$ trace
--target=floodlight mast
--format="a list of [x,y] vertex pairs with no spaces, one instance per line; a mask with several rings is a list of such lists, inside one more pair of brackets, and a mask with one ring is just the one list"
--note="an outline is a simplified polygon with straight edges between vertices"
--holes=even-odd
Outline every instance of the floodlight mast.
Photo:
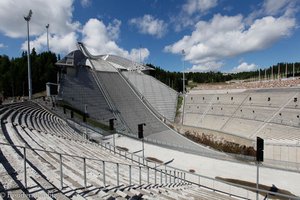
[[30,101],[32,97],[32,90],[31,73],[30,56],[30,49],[29,32],[29,22],[31,18],[32,14],[32,12],[31,8],[27,16],[23,18],[27,21],[27,36],[28,48],[27,52],[28,68],[28,89],[29,95],[28,97]]
[[49,48],[49,24],[46,25],[47,33],[47,43],[48,53],[50,51]]
[[183,58],[183,89],[182,94],[185,94],[185,68],[184,63],[185,65],[184,60],[185,52],[183,48],[182,52]]

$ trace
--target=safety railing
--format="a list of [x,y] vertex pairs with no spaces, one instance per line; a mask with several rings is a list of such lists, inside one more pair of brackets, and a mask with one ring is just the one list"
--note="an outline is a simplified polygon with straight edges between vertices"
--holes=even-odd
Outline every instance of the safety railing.
[[[79,156],[80,155],[75,155],[42,149],[28,147],[26,146],[16,145],[0,142],[0,145],[7,146],[14,148],[22,149],[23,159],[23,173],[24,187],[27,188],[28,184],[27,163],[29,158],[33,158],[27,155],[29,151],[42,152],[48,153],[52,155],[57,155],[59,162],[59,174],[60,183],[59,187],[64,189],[64,174],[65,176],[64,167],[64,159],[69,160],[69,163],[71,158],[75,160],[82,159],[82,174],[83,178],[82,182],[85,188],[87,187],[88,162],[95,162],[99,164],[100,178],[105,188],[109,184],[117,186],[121,186],[122,184],[131,185],[135,184],[139,185],[146,184],[157,184],[159,183],[164,184],[181,183],[185,183],[184,177],[181,173],[180,177],[176,176],[176,173],[172,171],[168,171],[160,169],[157,169],[148,165],[143,165],[142,162],[132,162],[132,164],[117,162],[95,158]],[[112,180],[108,180],[109,178],[115,181],[113,184]],[[112,172],[115,172],[114,176],[113,177]],[[118,155],[122,155],[120,151]],[[132,156],[132,161],[135,161]],[[105,146],[109,149],[111,147]],[[128,160],[131,158],[127,156]]]
[[175,183],[176,180],[184,180],[184,181],[194,185],[216,192],[241,199],[256,199],[256,192],[263,193],[267,195],[277,196],[286,199],[296,199],[300,200],[300,197],[287,195],[279,193],[272,192],[268,190],[259,189],[229,182],[219,179],[217,179],[202,175],[194,173],[164,164],[160,164],[149,160],[148,159],[134,153],[125,151],[121,149],[119,149],[108,143],[99,143],[99,145],[112,153],[118,154],[126,159],[128,159],[135,163],[165,172],[164,175],[169,177],[164,179],[166,182],[169,178],[169,183],[173,178]]
[[[164,182],[181,181],[188,182],[209,189],[233,196],[236,196],[240,198],[252,198],[254,191],[264,192],[268,194],[272,194],[272,192],[244,186],[223,181],[197,174],[185,171],[184,170],[172,167],[166,165],[160,166],[156,163],[150,162],[146,159],[140,156],[130,152],[123,151],[112,145],[105,143],[100,143],[100,146],[105,148],[112,152],[132,161],[132,163],[138,163],[138,165],[122,163],[119,163],[111,161],[105,161],[100,159],[90,158],[74,155],[60,153],[53,151],[48,151],[40,149],[35,149],[22,146],[12,145],[4,143],[0,143],[0,144],[14,146],[18,148],[23,148],[24,162],[24,175],[25,185],[27,185],[26,164],[26,152],[29,150],[43,151],[46,152],[59,155],[60,164],[61,180],[61,185],[63,185],[63,156],[69,156],[75,158],[81,158],[83,161],[83,166],[84,182],[86,185],[86,160],[91,160],[100,162],[104,163],[102,166],[103,181],[105,184],[106,178],[106,165],[110,164],[115,165],[117,177],[116,178],[117,186],[120,182],[119,175],[119,170],[121,165],[124,165],[128,167],[128,174],[130,174],[128,178],[129,182],[132,183],[131,176],[132,168],[137,168],[148,171],[147,175],[143,175],[147,178],[147,182],[150,181],[148,177],[150,177],[149,172],[152,170],[154,174],[154,184],[158,181],[160,177],[166,177]],[[281,196],[290,199],[299,199],[299,197],[295,197],[276,193],[277,196]],[[144,178],[140,174],[139,183],[143,182]],[[159,181],[163,182],[162,178]],[[142,172],[138,173],[142,174]]]
[[[122,176],[122,184],[125,180],[124,178],[126,175],[127,185],[149,183],[155,184],[182,183],[189,183],[219,193],[242,199],[254,199],[257,192],[264,193],[268,195],[274,195],[288,199],[300,199],[300,197],[291,196],[264,190],[227,182],[187,171],[163,164],[159,164],[148,160],[134,153],[124,151],[108,143],[103,143],[95,144],[95,146],[101,147],[111,152],[119,155],[132,162],[132,164],[116,162],[112,161],[95,158],[86,157],[57,152],[17,145],[13,145],[6,143],[0,142],[0,145],[4,145],[23,149],[24,182],[24,186],[27,187],[27,151],[40,151],[57,155],[59,158],[60,188],[63,188],[64,184],[64,170],[63,163],[65,157],[76,159],[82,159],[83,169],[82,167],[83,183],[84,187],[87,187],[87,162],[96,161],[103,167],[99,167],[104,188],[108,185],[107,183],[108,169],[110,169],[109,173],[111,176],[111,167],[115,173],[114,179],[115,183],[109,183],[120,187],[120,176]],[[127,168],[127,176],[124,168]],[[132,177],[137,174],[138,174],[138,177]]]

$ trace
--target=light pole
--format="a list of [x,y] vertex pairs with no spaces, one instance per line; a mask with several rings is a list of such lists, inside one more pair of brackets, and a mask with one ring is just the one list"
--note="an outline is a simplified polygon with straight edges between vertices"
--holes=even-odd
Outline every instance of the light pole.
[[146,125],[145,123],[140,123],[142,124],[138,124],[138,138],[141,139],[142,143],[142,147],[143,159],[143,165],[144,163],[145,158],[144,149],[144,137],[143,130],[143,126],[147,126]]
[[183,94],[185,94],[185,74],[184,69],[185,71],[184,62],[184,58],[185,52],[186,51],[182,50],[183,60]]
[[138,46],[140,47],[139,50],[139,61],[141,65],[141,44]]
[[27,52],[28,66],[28,84],[29,100],[31,100],[32,96],[32,89],[31,74],[30,57],[30,49],[29,32],[29,22],[31,18],[32,14],[32,10],[31,9],[26,17],[24,17],[25,21],[27,21],[27,34],[28,48]]
[[295,63],[293,63],[293,81],[295,78]]
[[49,31],[49,24],[46,25],[47,33],[47,43],[48,53],[50,51],[49,48],[49,35],[48,37]]
[[281,74],[280,69],[280,63],[278,63],[278,77],[277,77],[279,81],[281,76],[280,72]]
[[115,120],[117,119],[113,118],[109,120],[109,129],[110,131],[113,135],[113,141],[114,155],[116,153],[116,149],[115,146],[116,148],[115,140],[114,125],[114,120]]
[[285,76],[286,80],[288,77],[288,66],[286,62]]

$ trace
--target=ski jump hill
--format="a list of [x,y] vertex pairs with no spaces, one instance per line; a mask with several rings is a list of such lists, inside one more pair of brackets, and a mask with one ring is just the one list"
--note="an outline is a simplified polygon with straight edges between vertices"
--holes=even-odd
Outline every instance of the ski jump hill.
[[208,148],[195,143],[189,140],[173,130],[164,123],[166,121],[174,121],[176,110],[178,93],[174,90],[147,74],[152,68],[143,65],[118,56],[110,55],[101,55],[97,56],[91,55],[82,43],[78,43],[79,49],[70,53],[56,64],[60,67],[60,85],[58,98],[63,104],[76,109],[85,114],[91,119],[106,125],[110,119],[115,119],[115,127],[118,133],[132,137],[138,138],[138,124],[145,124],[144,129],[144,140],[148,142],[175,149],[179,148],[189,152],[194,152],[207,155],[221,154]]

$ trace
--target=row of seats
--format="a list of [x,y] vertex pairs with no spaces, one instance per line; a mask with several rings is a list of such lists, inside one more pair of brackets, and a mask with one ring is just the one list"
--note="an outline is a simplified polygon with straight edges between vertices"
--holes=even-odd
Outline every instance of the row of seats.
[[[185,100],[187,105],[192,104],[199,104],[199,105],[212,103],[218,105],[239,105],[241,104],[246,106],[250,106],[273,107],[278,107],[280,106],[296,94],[296,92],[253,92],[248,92],[241,93],[225,94],[188,94]],[[289,105],[290,107],[297,108],[299,104],[300,99],[298,94]]]
[[[300,140],[300,134],[292,135],[296,132],[300,130],[300,110],[298,107],[298,102],[299,94],[295,91],[270,91],[257,91],[229,94],[206,94],[188,94],[185,99],[184,115],[184,119],[183,123],[190,126],[201,127],[225,132],[243,137],[254,138],[257,136],[263,136],[269,139],[276,139],[280,140],[284,139],[293,140]],[[274,132],[278,130],[284,130],[280,136]]]
[[[90,70],[86,67],[77,67],[76,69],[68,68],[67,74],[64,75],[61,82],[59,98],[63,99],[64,101],[83,112],[87,112],[90,117],[94,119],[98,120],[102,122],[106,122],[113,117],[108,105],[104,98],[103,94],[99,90]],[[70,72],[74,70],[74,73]]]
[[[167,143],[168,146],[174,146],[183,148],[189,151],[206,152],[213,153],[213,151],[211,150],[196,144],[183,137],[179,134],[172,130],[166,125],[150,110],[148,108],[140,97],[134,92],[125,78],[117,72],[99,71],[93,71],[87,67],[78,66],[67,68],[67,72],[63,77],[59,97],[64,103],[66,102],[76,108],[88,114],[90,118],[95,119],[104,124],[108,124],[108,120],[114,118],[112,111],[115,113],[117,119],[115,122],[115,128],[125,134],[129,134],[137,138],[138,124],[145,123],[144,130],[144,137],[153,140],[159,140],[159,142]],[[102,60],[97,62],[92,61],[95,68],[99,68],[107,61]]]
[[[24,176],[19,176],[9,179],[13,176],[5,170],[10,168],[18,174],[24,174],[23,161],[24,153],[22,149],[15,147],[1,145],[2,160],[7,159],[6,166],[1,162],[0,172],[6,175],[8,184],[5,185],[1,178],[1,182],[5,191],[10,191],[11,186],[18,186],[15,192],[27,192],[35,197],[45,197],[42,199],[51,199],[52,195],[57,199],[67,199],[71,198],[84,199],[125,199],[142,197],[146,199],[160,198],[161,199],[185,199],[189,197],[208,199],[230,199],[232,198],[204,189],[187,185],[176,179],[172,182],[170,176],[154,176],[155,170],[150,169],[150,173],[149,182],[153,184],[147,184],[148,180],[146,167],[141,167],[142,185],[139,182],[139,166],[134,164],[130,161],[109,152],[101,148],[101,147],[82,138],[80,133],[75,132],[65,121],[36,104],[29,102],[11,104],[0,108],[1,120],[1,142],[28,147],[26,153],[27,163],[27,183],[28,189],[24,190]],[[85,189],[84,178],[84,164],[83,157],[88,157],[105,161],[106,177],[105,175],[106,182],[105,189],[103,182],[103,163],[97,160],[86,159],[86,168],[87,186]],[[63,179],[64,187],[60,190],[60,158],[63,162]],[[129,166],[131,166],[132,183],[129,186]],[[117,183],[117,169],[119,172],[119,183]],[[62,154],[76,155],[79,157],[71,157]],[[59,153],[52,153],[47,151],[54,151]],[[47,150],[45,151],[38,151],[37,149]]]
[[[196,152],[204,154],[210,154],[219,155],[219,152],[206,148],[200,145],[194,143],[171,129],[153,114],[144,104],[138,96],[129,86],[125,79],[117,73],[109,72],[97,72],[97,76],[106,89],[113,103],[116,107],[130,131],[131,136],[137,137],[138,133],[138,124],[145,123],[144,130],[143,135],[144,133],[145,140],[157,141],[161,144],[162,143],[167,145],[165,146],[170,146],[183,149],[183,150]],[[115,84],[110,84],[113,82]]]
[[[267,88],[285,88],[299,86],[300,82],[300,78],[298,77],[286,79],[282,79],[278,80],[279,79],[269,80],[265,80],[265,77],[262,76],[261,81],[247,82],[241,82],[225,84],[224,83],[218,84],[201,84],[199,85],[194,89],[199,90],[212,90],[221,89],[225,90],[232,89],[248,89]],[[271,79],[271,76],[267,78]]]
[[149,102],[160,114],[166,118],[171,121],[174,121],[175,116],[176,112],[177,100],[178,95],[177,92],[150,76],[145,74],[133,72],[122,72],[122,73],[131,83],[139,92],[142,96],[142,98],[146,98]]

